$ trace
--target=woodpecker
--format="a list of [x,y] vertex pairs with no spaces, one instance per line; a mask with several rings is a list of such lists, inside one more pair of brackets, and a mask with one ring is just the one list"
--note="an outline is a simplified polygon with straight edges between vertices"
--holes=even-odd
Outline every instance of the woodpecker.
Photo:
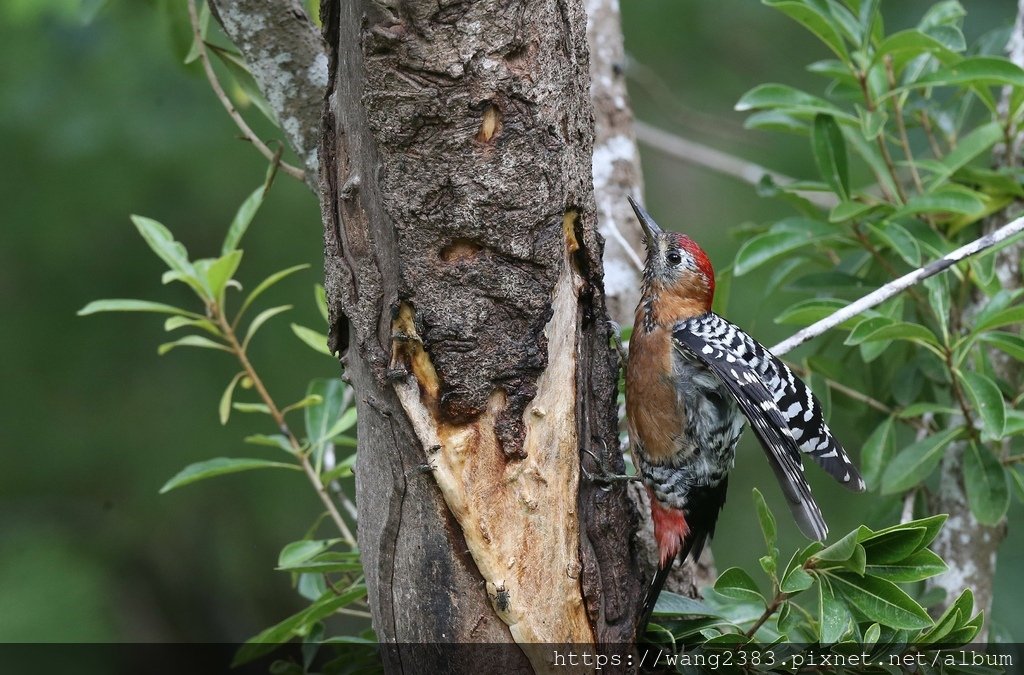
[[715,525],[726,498],[729,473],[734,463],[736,445],[748,421],[761,444],[800,530],[811,539],[824,540],[828,530],[802,471],[801,453],[808,455],[839,483],[856,492],[865,489],[862,478],[824,421],[821,405],[806,385],[788,367],[743,330],[711,311],[716,276],[707,255],[688,235],[662,231],[647,212],[629,199],[644,232],[647,255],[641,293],[630,343],[626,376],[626,408],[631,452],[649,496],[659,563],[637,626],[641,635],[675,558],[697,560]]

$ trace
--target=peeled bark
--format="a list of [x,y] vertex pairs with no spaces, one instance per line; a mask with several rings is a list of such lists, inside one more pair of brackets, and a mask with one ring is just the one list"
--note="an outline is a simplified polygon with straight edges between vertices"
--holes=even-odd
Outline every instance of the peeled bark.
[[[346,351],[347,371],[358,394],[360,452],[356,470],[360,544],[375,628],[383,642],[630,642],[640,594],[640,574],[629,536],[637,524],[624,487],[601,490],[579,476],[580,452],[616,446],[615,363],[609,340],[591,173],[592,134],[585,24],[581,1],[531,0],[440,4],[424,0],[395,3],[325,1],[323,11],[331,77],[320,156],[332,346]],[[547,668],[549,655],[526,649],[519,663],[461,664],[465,670],[489,666]],[[402,661],[401,650],[385,651],[390,669],[429,670],[440,664]]]

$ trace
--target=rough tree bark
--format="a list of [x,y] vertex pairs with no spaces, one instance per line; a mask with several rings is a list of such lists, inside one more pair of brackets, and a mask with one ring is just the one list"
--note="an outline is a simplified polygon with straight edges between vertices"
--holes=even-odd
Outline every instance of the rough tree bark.
[[[949,519],[935,540],[933,550],[949,564],[949,571],[929,581],[929,587],[940,589],[946,593],[946,603],[951,602],[967,587],[973,591],[976,609],[990,617],[999,547],[1006,536],[1006,520],[992,527],[979,523],[970,510],[963,478],[963,457],[967,446],[959,441],[948,448],[941,466],[940,488],[933,497],[931,507],[934,513],[949,513]],[[1024,243],[1016,242],[995,253],[995,270],[1003,288],[1010,290],[1021,288],[1021,260],[1024,253]],[[1007,48],[1008,58],[1019,66],[1024,67],[1024,0],[1019,0],[1017,17]],[[1018,363],[991,349],[988,353],[996,377],[1021,386],[1021,375]],[[996,165],[1011,166],[1019,164],[1021,145],[1024,135],[1017,128],[1013,144],[998,146],[992,155]],[[1014,203],[1002,213],[985,221],[984,231],[990,232],[1019,216],[1022,208],[1020,203]],[[961,315],[953,318],[957,325],[970,326],[971,320],[982,308],[986,301],[980,293],[976,293]],[[987,642],[989,626],[987,621],[976,641]],[[1005,441],[997,450],[1006,455],[1008,447]]]
[[[629,642],[641,589],[635,555],[623,533],[635,530],[635,516],[622,487],[604,491],[579,478],[580,452],[616,444],[615,374],[601,280],[601,242],[596,230],[591,175],[592,139],[583,10],[580,2],[485,0],[441,6],[428,0],[388,4],[367,2],[326,2],[323,8],[331,78],[320,156],[333,345],[348,348],[347,369],[358,395],[360,450],[356,474],[360,513],[359,537],[378,637],[393,642]],[[427,669],[431,664],[402,662],[401,650],[389,653],[391,668]],[[546,669],[544,655],[525,650],[533,668]]]
[[[641,234],[624,197],[642,193],[640,167],[624,75],[624,53],[618,4],[613,0],[587,0],[587,36],[590,46],[590,95],[594,105],[594,128],[593,179],[598,197],[597,226],[606,241],[603,259],[606,302],[610,317],[622,325],[629,325],[638,298]],[[317,187],[317,155],[311,145],[319,135],[320,103],[324,96],[328,74],[327,53],[319,32],[306,17],[298,0],[210,0],[215,18],[243,54],[262,92],[284,128],[290,147],[306,162],[307,184]],[[646,555],[640,556],[648,575],[656,559],[644,491],[633,484],[629,494],[638,505],[643,523],[638,532],[638,543]],[[694,595],[696,586],[690,574],[681,568],[669,581],[670,589]],[[621,545],[621,533],[594,531],[592,537],[612,537],[600,546]],[[617,495],[590,494],[586,486],[583,499],[618,499]],[[474,635],[475,639],[491,639],[482,624]],[[702,582],[713,578],[713,568],[704,564]]]

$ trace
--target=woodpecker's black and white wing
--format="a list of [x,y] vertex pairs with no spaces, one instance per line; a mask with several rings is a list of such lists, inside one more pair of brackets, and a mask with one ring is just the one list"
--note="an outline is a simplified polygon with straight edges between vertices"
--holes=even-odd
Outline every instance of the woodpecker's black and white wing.
[[801,531],[810,538],[824,540],[827,535],[827,527],[804,476],[798,447],[782,413],[758,373],[746,362],[720,347],[720,342],[707,340],[688,328],[691,320],[677,323],[673,332],[674,345],[684,357],[696,360],[706,365],[721,381],[736,399],[740,409],[749,421],[763,448]]
[[683,322],[677,327],[710,347],[745,363],[758,374],[782,415],[800,451],[808,455],[839,483],[854,491],[864,491],[865,484],[846,452],[832,434],[824,419],[822,406],[810,390],[792,371],[789,367],[741,329],[718,315],[710,312]]

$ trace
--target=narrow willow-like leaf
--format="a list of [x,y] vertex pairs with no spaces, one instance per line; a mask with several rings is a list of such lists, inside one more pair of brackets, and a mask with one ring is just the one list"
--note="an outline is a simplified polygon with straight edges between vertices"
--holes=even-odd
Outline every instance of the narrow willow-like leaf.
[[242,344],[243,349],[247,348],[250,342],[262,325],[275,316],[291,309],[293,305],[282,305],[264,310],[253,319],[248,328]]
[[231,349],[227,346],[200,335],[188,335],[172,342],[164,343],[159,346],[157,351],[159,355],[164,355],[172,350],[176,348],[185,346],[214,349],[231,352]]
[[229,419],[233,394],[235,388],[240,379],[246,375],[245,371],[240,371],[230,380],[221,397],[218,410],[221,424],[225,425]]
[[245,299],[236,317],[236,321],[241,317],[249,306],[268,289],[288,276],[296,272],[310,267],[310,264],[300,264],[285,269],[270,275],[254,288]]
[[882,494],[892,494],[901,492],[915,486],[927,478],[937,466],[942,457],[945,447],[962,432],[959,428],[952,428],[925,438],[908,446],[898,453],[888,465],[882,478]]
[[229,228],[222,246],[222,255],[226,255],[237,249],[241,240],[263,202],[265,190],[264,186],[260,186],[247,197],[237,211]]
[[197,320],[204,319],[201,315],[173,306],[161,303],[132,299],[105,299],[91,302],[77,312],[77,316],[84,316],[102,312],[146,312],[170,314]]
[[253,458],[228,458],[220,457],[192,464],[188,466],[168,481],[160,490],[161,494],[201,480],[223,475],[258,469],[267,469],[271,468],[301,471],[300,467],[296,465]]
[[327,344],[328,340],[327,336],[323,334],[303,326],[292,323],[291,327],[296,336],[314,350],[328,356],[333,356]]

